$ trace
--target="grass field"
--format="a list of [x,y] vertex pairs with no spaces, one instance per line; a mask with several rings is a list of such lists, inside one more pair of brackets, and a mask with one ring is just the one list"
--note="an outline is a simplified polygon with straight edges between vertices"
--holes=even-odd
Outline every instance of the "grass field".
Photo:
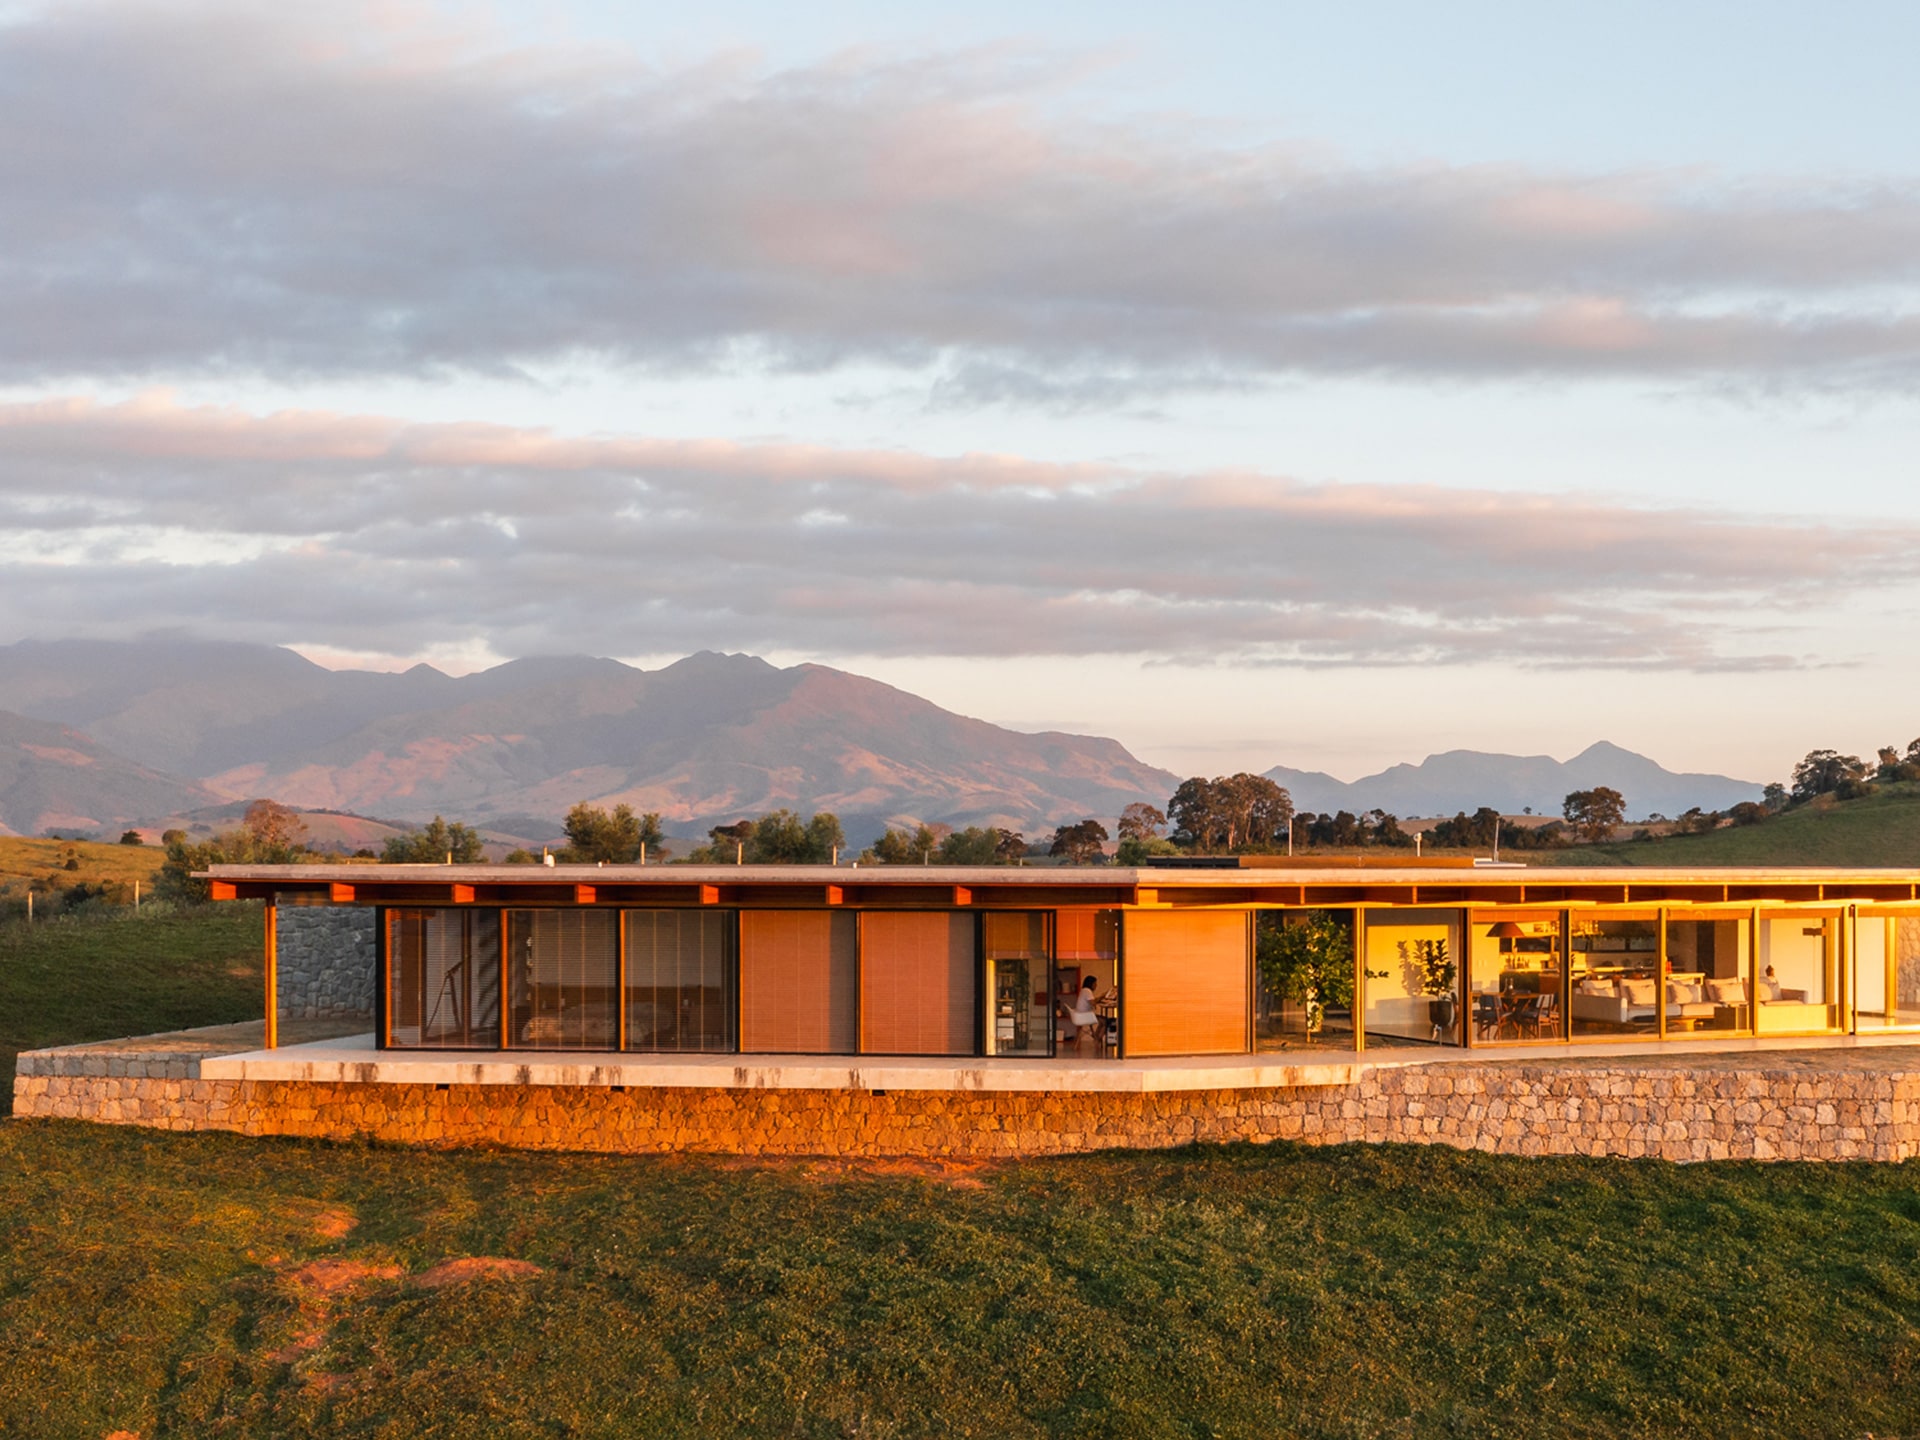
[[29,882],[38,882],[42,887],[63,888],[78,884],[110,887],[130,901],[133,882],[139,881],[144,895],[150,897],[166,852],[159,846],[133,846],[24,837],[0,836],[0,898],[24,896]]
[[263,1010],[263,928],[259,906],[235,903],[174,914],[114,913],[28,925],[19,921],[0,923],[0,1069],[7,1082],[0,1094],[0,1114],[10,1113],[14,1057],[20,1050],[260,1017]]
[[1490,1158],[1419,1147],[1224,1147],[1011,1164],[941,1176],[794,1164],[433,1152],[102,1129],[38,1120],[0,1126],[0,1433],[27,1436],[636,1436],[1329,1437],[1396,1436],[1887,1436],[1920,1429],[1920,1176],[1913,1167],[1704,1165]]
[[1818,865],[1899,866],[1920,868],[1920,787],[1902,784],[1858,800],[1790,810],[1756,825],[1731,827],[1696,835],[1547,852],[1516,852],[1513,858],[1532,864],[1663,865],[1803,864]]

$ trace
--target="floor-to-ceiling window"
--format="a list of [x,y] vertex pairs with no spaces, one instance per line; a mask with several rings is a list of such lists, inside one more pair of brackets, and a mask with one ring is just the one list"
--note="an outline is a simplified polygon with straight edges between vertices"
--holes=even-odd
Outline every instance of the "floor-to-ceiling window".
[[703,910],[631,910],[624,913],[626,956],[626,1047],[632,1051],[723,1052],[735,1049],[735,912]]
[[500,1045],[500,916],[498,910],[393,908],[384,911],[386,956],[386,1045],[408,1048],[495,1049]]
[[520,909],[505,914],[509,1008],[508,1044],[517,1049],[614,1049],[618,1043],[618,915],[612,910],[564,909]]
[[1751,934],[1753,913],[1749,910],[1709,911],[1693,909],[1669,912],[1666,924],[1668,1008],[1666,1028],[1669,1038],[1708,1037],[1750,1033],[1753,1027]]
[[1461,952],[1461,910],[1421,909],[1364,911],[1364,1031],[1369,1048],[1403,1042],[1459,1045],[1463,1018],[1459,1001]]
[[1117,1056],[1120,1042],[1120,985],[1121,981],[1120,912],[1112,909],[1059,910],[1055,915],[1055,962],[1047,1022],[1056,1035],[1057,1053],[1081,1056]]
[[1577,1039],[1643,1037],[1658,1034],[1662,1007],[1668,1004],[1660,973],[1660,930],[1658,913],[1649,911],[1595,913],[1575,911],[1570,916],[1568,944],[1570,992],[1567,1004],[1570,1036]]
[[1562,984],[1563,942],[1560,911],[1538,909],[1474,909],[1466,928],[1469,965],[1469,1023],[1474,1045],[1551,1040],[1564,1036],[1560,999]]
[[[984,970],[982,1050],[987,1055],[1047,1055],[1052,1048],[1049,914],[1036,911],[989,912],[981,917],[981,938]],[[1096,1009],[1095,1018],[1104,1027]]]
[[1837,965],[1840,916],[1836,913],[1762,911],[1757,923],[1755,1018],[1758,1032],[1802,1032],[1835,1029],[1840,1023]]
[[1306,1048],[1354,1048],[1356,925],[1360,923],[1359,912],[1347,909],[1260,911],[1255,919],[1254,1049],[1272,1051]]
[[1920,1027],[1920,914],[1910,910],[1861,908],[1854,925],[1855,1023],[1860,1031]]

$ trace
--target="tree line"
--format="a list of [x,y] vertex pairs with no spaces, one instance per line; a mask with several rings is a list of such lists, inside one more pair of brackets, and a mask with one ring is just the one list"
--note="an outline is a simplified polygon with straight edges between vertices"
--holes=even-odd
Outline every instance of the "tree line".
[[[1394,815],[1378,808],[1361,813],[1296,811],[1288,791],[1268,777],[1244,773],[1186,779],[1163,808],[1144,802],[1127,804],[1117,819],[1116,864],[1149,864],[1156,856],[1415,847],[1415,838]],[[1035,841],[1007,828],[920,823],[912,828],[891,827],[852,857],[839,817],[825,810],[805,816],[784,808],[709,829],[707,841],[684,856],[684,863],[831,864],[849,857],[864,865],[994,866],[1048,857],[1076,864],[1104,863],[1110,833],[1096,817],[1066,824]],[[1812,750],[1794,766],[1789,782],[1766,785],[1762,799],[1711,812],[1695,807],[1674,818],[1650,815],[1669,834],[1697,833],[1730,824],[1747,826],[1808,803],[1861,799],[1885,784],[1920,781],[1919,737],[1903,747],[1881,747],[1874,763],[1830,749]],[[199,900],[208,892],[191,874],[214,864],[280,864],[337,861],[344,857],[315,850],[297,810],[264,798],[249,805],[238,826],[200,842],[169,829],[156,899]],[[1608,841],[1626,820],[1622,793],[1604,786],[1567,794],[1560,818],[1521,826],[1488,805],[1436,821],[1424,834],[1424,844],[1443,849],[1524,851]],[[551,855],[558,864],[621,864],[676,860],[659,812],[637,812],[624,802],[608,809],[582,801],[563,821],[564,844]],[[474,864],[485,859],[485,841],[477,828],[438,816],[421,828],[386,838],[379,853],[363,848],[350,858],[392,864]],[[536,864],[545,859],[521,847],[506,854],[505,863]],[[1645,827],[1633,839],[1652,838]]]

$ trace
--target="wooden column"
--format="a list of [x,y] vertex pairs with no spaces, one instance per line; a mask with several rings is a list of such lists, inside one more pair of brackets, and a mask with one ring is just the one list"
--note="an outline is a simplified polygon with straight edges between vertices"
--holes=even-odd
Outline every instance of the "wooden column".
[[264,909],[264,979],[265,1001],[264,1049],[277,1048],[278,1040],[277,956],[277,904],[269,900]]

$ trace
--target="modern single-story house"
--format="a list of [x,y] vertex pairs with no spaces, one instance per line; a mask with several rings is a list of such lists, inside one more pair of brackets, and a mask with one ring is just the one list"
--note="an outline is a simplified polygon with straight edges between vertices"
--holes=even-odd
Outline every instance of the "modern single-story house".
[[1920,870],[1557,868],[1363,859],[1209,861],[1145,868],[379,866],[218,867],[206,873],[216,898],[266,901],[266,1046],[256,1025],[23,1053],[15,1070],[14,1113],[179,1129],[619,1152],[988,1158],[1211,1140],[1407,1141],[1533,1154],[1900,1160],[1920,1156]]
[[[277,1015],[272,917],[287,906],[369,906],[375,913],[373,1043],[379,1051],[1062,1058],[1098,1061],[1247,1054],[1303,1048],[1481,1047],[1698,1041],[1920,1031],[1920,870],[1535,868],[1444,860],[1386,864],[1263,858],[1150,868],[531,866],[220,866],[207,872],[215,897],[269,900],[268,1016]],[[1265,983],[1261,933],[1330,912],[1349,938],[1351,972],[1323,979],[1318,1008]]]

